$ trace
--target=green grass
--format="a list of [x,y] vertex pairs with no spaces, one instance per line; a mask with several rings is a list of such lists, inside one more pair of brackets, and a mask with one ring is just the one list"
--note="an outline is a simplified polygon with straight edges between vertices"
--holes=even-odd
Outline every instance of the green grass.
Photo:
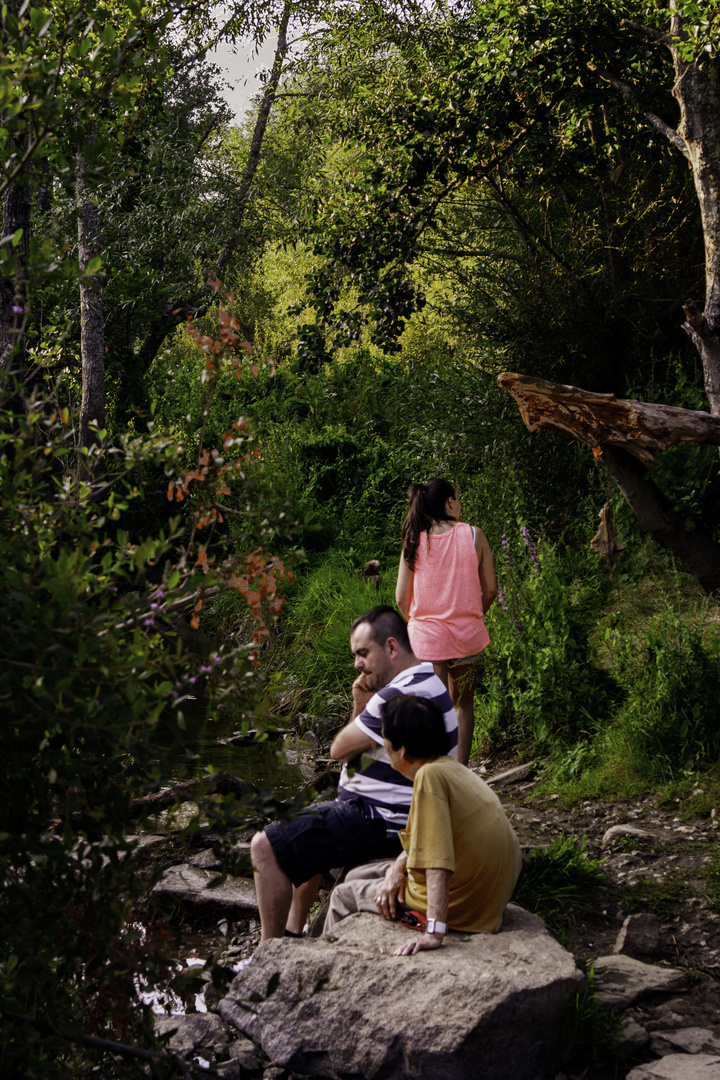
[[290,670],[297,690],[293,712],[309,714],[312,720],[299,720],[299,730],[313,726],[321,742],[348,719],[351,706],[351,686],[356,675],[349,643],[349,627],[358,616],[377,604],[394,604],[395,568],[384,575],[379,589],[357,574],[363,564],[351,553],[333,551],[319,565],[301,577],[290,599],[273,652],[272,662]]
[[607,880],[599,861],[589,858],[585,853],[585,837],[580,841],[571,836],[563,836],[547,848],[534,850],[524,866],[513,897],[513,902],[540,916],[554,933],[562,938],[572,929],[581,910],[587,910],[589,896],[603,887]]
[[[561,1063],[571,1074],[575,1075],[574,1063],[580,1065],[576,1075],[585,1075],[589,1063],[597,1064],[601,1062],[611,1067],[615,1064],[614,1046],[622,1031],[625,1021],[616,1013],[596,1000],[595,996],[596,988],[593,964],[586,970],[587,983],[583,990],[579,991],[554,1022],[552,1034],[547,1050],[548,1065],[552,1066]],[[552,1068],[551,1075],[555,1075],[556,1068]]]
[[651,911],[661,922],[670,922],[677,914],[679,902],[693,894],[692,887],[684,880],[672,876],[662,881],[643,877],[631,885],[617,886],[613,891],[614,898],[620,903],[626,914]]
[[711,911],[720,912],[720,851],[712,856],[710,863],[705,867],[705,884],[708,907]]

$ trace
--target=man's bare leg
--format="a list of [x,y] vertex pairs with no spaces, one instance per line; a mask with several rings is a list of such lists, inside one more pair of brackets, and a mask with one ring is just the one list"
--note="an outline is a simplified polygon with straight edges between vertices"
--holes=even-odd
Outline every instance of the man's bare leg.
[[293,897],[293,886],[278,864],[271,845],[264,832],[255,834],[251,843],[251,856],[254,873],[255,887],[261,922],[261,942],[270,938],[283,937]]
[[317,895],[322,875],[317,875],[299,887],[293,889],[292,900],[286,926],[287,930],[294,934],[302,934],[310,909]]

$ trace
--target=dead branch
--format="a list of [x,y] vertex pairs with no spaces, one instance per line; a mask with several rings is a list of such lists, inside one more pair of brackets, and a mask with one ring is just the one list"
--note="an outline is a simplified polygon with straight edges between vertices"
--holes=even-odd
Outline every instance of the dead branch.
[[[166,787],[157,792],[131,800],[128,815],[131,819],[140,818],[143,814],[154,815],[168,808],[194,799],[201,784],[204,794],[234,795],[239,799],[251,794],[258,794],[259,790],[254,784],[224,772],[220,772],[212,776],[198,778]],[[86,813],[79,811],[71,814],[70,821],[73,827],[81,828],[91,820]]]
[[602,455],[603,447],[616,447],[627,451],[649,469],[656,464],[656,454],[681,442],[720,445],[720,418],[705,412],[618,398],[611,394],[592,393],[576,387],[551,382],[509,372],[498,375],[498,384],[510,393],[518,404],[523,419],[530,432],[547,427],[588,445],[597,458]]

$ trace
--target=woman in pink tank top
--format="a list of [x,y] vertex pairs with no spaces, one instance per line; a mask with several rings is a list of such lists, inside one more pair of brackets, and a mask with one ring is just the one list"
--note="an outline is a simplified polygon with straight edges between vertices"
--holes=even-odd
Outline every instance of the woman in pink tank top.
[[486,538],[481,530],[460,522],[461,505],[458,490],[448,480],[438,479],[426,484],[413,484],[409,492],[409,508],[403,524],[403,544],[396,589],[396,603],[408,622],[408,631],[413,650],[418,659],[432,662],[436,672],[448,688],[458,717],[457,760],[466,765],[469,760],[474,729],[474,692],[481,653],[489,641],[483,617],[496,597],[497,587],[492,554]]

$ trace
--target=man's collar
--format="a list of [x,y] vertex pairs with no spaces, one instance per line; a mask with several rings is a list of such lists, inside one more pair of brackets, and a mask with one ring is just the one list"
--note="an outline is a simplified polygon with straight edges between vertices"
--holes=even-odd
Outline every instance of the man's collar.
[[424,672],[434,673],[434,669],[431,662],[423,662],[413,658],[414,662],[404,667],[396,673],[387,685],[392,685],[399,679],[411,671],[413,672],[422,670]]

